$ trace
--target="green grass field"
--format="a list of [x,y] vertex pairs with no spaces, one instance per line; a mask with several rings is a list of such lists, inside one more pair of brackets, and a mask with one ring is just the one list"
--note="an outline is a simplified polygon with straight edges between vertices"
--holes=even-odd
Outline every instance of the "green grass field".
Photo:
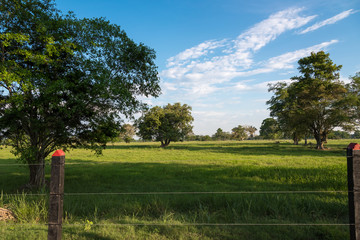
[[[159,148],[159,143],[122,143],[110,144],[101,157],[95,157],[91,151],[79,149],[66,153],[63,239],[250,239],[349,239],[347,192],[320,192],[324,191],[347,191],[347,176],[345,147],[354,140],[329,141],[326,151],[319,151],[307,146],[300,145],[295,146],[288,142],[261,141],[195,142],[173,143],[166,149]],[[7,147],[0,151],[0,206],[12,209],[17,215],[17,222],[0,222],[0,239],[47,239],[47,219],[48,195],[13,195],[28,179],[27,167],[6,165],[17,163]],[[47,166],[47,178],[49,178],[50,166]]]

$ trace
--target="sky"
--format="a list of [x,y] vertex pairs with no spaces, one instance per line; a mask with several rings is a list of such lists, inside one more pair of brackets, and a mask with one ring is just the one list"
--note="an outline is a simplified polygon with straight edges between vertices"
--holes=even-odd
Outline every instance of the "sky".
[[178,102],[190,105],[194,119],[194,133],[200,135],[213,135],[219,127],[231,133],[231,129],[239,125],[253,125],[259,130],[263,119],[270,117],[267,102],[273,94],[268,91],[268,84],[284,81],[290,82],[290,77],[299,76],[297,61],[313,52],[326,51],[334,63],[343,66],[340,72],[341,80],[349,83],[349,77],[360,71],[360,0],[301,0],[297,1],[283,0],[253,0],[249,1],[231,0],[96,0],[56,0],[57,7],[64,12],[72,11],[80,18],[104,17],[112,23],[119,25],[136,43],[143,43],[156,51],[157,58],[155,62],[158,68],[162,91],[161,97],[142,100],[151,106],[161,106]]

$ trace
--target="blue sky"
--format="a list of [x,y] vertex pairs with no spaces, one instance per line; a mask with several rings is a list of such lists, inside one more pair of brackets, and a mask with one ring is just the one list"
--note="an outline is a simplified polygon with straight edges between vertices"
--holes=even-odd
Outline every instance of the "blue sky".
[[194,134],[213,135],[219,127],[226,132],[239,125],[251,125],[259,129],[262,121],[270,115],[265,102],[271,98],[267,84],[282,81],[288,81],[293,76],[298,75],[297,62],[300,58],[308,56],[311,52],[323,50],[329,53],[335,64],[344,65],[340,73],[342,81],[349,81],[348,77],[360,71],[360,0],[309,0],[291,1],[277,0],[273,1],[257,0],[248,1],[232,0],[100,0],[56,0],[58,8],[64,12],[72,11],[79,17],[104,17],[113,23],[121,26],[135,42],[142,42],[156,51],[157,57],[156,62],[161,80],[162,94],[159,98],[143,99],[152,106],[178,102],[192,106],[194,119]]

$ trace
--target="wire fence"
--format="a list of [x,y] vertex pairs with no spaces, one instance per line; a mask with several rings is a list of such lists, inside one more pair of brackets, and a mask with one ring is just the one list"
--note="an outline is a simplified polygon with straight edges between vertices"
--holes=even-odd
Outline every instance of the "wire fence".
[[[132,195],[252,195],[258,195],[262,194],[271,195],[283,195],[287,194],[291,195],[298,194],[344,194],[353,193],[353,191],[335,190],[301,190],[283,191],[276,190],[272,191],[180,191],[162,192],[158,191],[154,192],[81,192],[65,192],[63,196],[98,196],[117,195],[121,196]],[[350,223],[230,223],[209,223],[205,222],[195,223],[173,223],[167,222],[165,223],[104,223],[106,224],[98,223],[91,223],[91,226],[108,227],[125,227],[129,226],[140,227],[150,226],[157,227],[163,226],[170,227],[186,227],[190,226],[197,227],[277,227],[320,227],[324,226],[345,227],[353,226],[356,224]],[[87,166],[95,164],[121,164],[121,162],[97,161],[93,161],[88,163],[74,162],[67,162],[65,166],[72,165],[87,165]],[[6,194],[1,193],[2,197],[11,196],[47,196],[50,194],[44,193],[14,193]],[[7,223],[1,223],[0,226],[48,226],[48,224],[34,223]],[[1,163],[0,167],[22,166],[26,167],[30,165],[40,165],[51,166],[50,161],[43,164],[29,164],[13,163],[5,164]],[[71,227],[83,227],[87,225],[86,223],[63,223],[62,228]]]
[[[305,226],[303,227],[310,226],[352,226],[356,225],[347,223],[344,224],[340,223],[114,223],[106,224],[96,223],[92,223],[91,226],[115,226],[113,227],[120,226],[176,226],[180,226],[178,227],[185,226]],[[6,223],[5,226],[47,226],[50,224],[30,223]],[[72,224],[68,223],[64,223],[62,227],[79,226],[86,226],[88,223],[76,223]]]
[[[322,194],[333,193],[339,193],[346,194],[344,193],[355,192],[353,191],[325,191],[321,190],[317,191],[304,191],[301,190],[297,191],[245,191],[223,192],[92,192],[82,193],[78,192],[74,193],[64,193],[65,196],[73,196],[96,195],[206,195],[219,194],[224,195],[247,194],[319,194],[324,193]],[[43,193],[11,193],[9,194],[4,194],[4,196],[19,196],[23,195],[28,196],[46,196],[49,194]]]

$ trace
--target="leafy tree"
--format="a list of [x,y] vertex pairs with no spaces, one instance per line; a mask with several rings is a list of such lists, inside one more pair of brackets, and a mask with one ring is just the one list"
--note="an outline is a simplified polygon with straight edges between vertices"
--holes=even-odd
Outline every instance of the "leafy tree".
[[263,121],[260,128],[260,136],[264,139],[276,139],[280,137],[278,122],[275,119],[271,118],[267,118],[263,120]]
[[[301,75],[292,78],[292,83],[288,85],[284,85],[275,90],[275,96],[267,103],[270,104],[271,115],[279,118],[280,125],[284,124],[286,126],[298,130],[297,125],[303,130],[309,129],[316,140],[318,149],[323,149],[329,133],[336,127],[346,127],[350,123],[349,108],[352,104],[349,100],[347,87],[339,79],[339,71],[342,67],[334,64],[327,54],[322,51],[317,53],[313,53],[309,56],[301,59],[298,62],[299,66],[298,69]],[[284,94],[278,94],[278,89],[284,92]]]
[[232,129],[231,138],[235,140],[239,140],[241,141],[247,138],[248,136],[244,127],[240,125],[237,125],[239,126]]
[[156,106],[147,111],[136,121],[136,125],[138,129],[138,135],[147,140],[155,140],[161,142],[161,147],[165,147],[169,145],[172,141],[176,142],[177,141],[184,140],[187,135],[191,133],[193,128],[191,124],[194,120],[191,114],[191,107],[185,104],[176,103],[173,105],[169,104],[163,107]]
[[110,139],[118,136],[121,123],[120,114],[130,117],[145,106],[137,97],[142,96],[157,96],[160,92],[158,74],[154,62],[155,54],[153,50],[141,44],[134,43],[119,26],[111,24],[103,19],[78,19],[72,14],[64,15],[57,10],[52,0],[0,0],[0,139],[7,139],[18,159],[28,164],[30,172],[29,185],[40,187],[45,184],[44,171],[45,158],[58,148],[66,149],[81,146],[89,148],[99,153]]
[[123,124],[120,131],[119,137],[127,143],[130,143],[134,136],[136,132],[136,131],[134,126],[130,124]]
[[212,137],[214,140],[220,140],[224,141],[225,140],[229,140],[231,138],[231,134],[227,132],[225,132],[220,128],[218,128],[216,132]]

